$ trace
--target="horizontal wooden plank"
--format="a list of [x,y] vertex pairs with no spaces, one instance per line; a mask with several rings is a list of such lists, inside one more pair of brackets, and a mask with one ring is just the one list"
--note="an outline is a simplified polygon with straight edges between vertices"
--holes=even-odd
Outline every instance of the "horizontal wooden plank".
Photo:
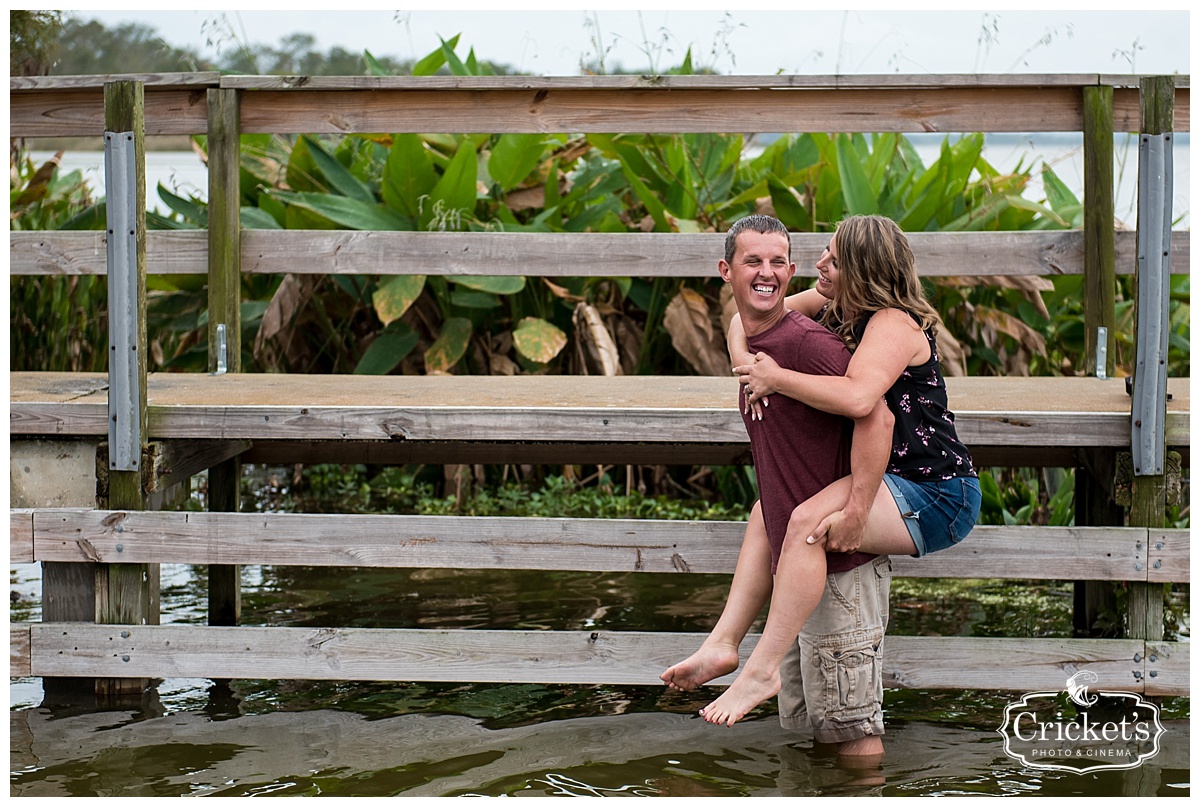
[[1190,643],[1175,643],[1160,642],[1148,643],[1144,654],[1145,664],[1145,694],[1167,696],[1190,692]]
[[611,442],[601,443],[578,440],[563,440],[552,442],[440,441],[436,443],[407,441],[368,441],[258,440],[242,456],[243,462],[270,465],[337,463],[380,465],[425,464],[548,465],[567,464],[588,466],[622,464],[651,465],[750,465],[752,460],[749,443],[709,443],[675,442],[645,443]]
[[[95,136],[101,148],[104,129],[103,92],[92,89],[68,89],[44,93],[10,92],[10,137],[80,137]],[[205,134],[207,129],[206,90],[174,88],[145,93],[145,135]]]
[[10,76],[10,92],[15,93],[87,89],[103,91],[103,86],[107,83],[119,81],[138,81],[144,84],[146,91],[151,92],[165,88],[174,89],[200,89],[220,87],[221,72],[213,71],[196,72],[95,74],[83,75],[16,76]]
[[[224,86],[277,86],[243,94],[243,130],[247,132],[631,132],[849,132],[1078,131],[1083,127],[1079,88],[1087,84],[1078,77],[848,77],[653,77],[574,77],[534,79],[514,76],[490,78],[373,79],[369,77],[225,77]],[[10,89],[10,137],[100,136],[103,130],[101,77],[44,77],[21,80],[23,87]],[[146,135],[206,133],[205,90],[212,85],[203,74],[140,75],[147,84]],[[1138,125],[1137,87],[1114,90],[1115,131],[1136,132]],[[1190,131],[1190,92],[1185,86],[1176,90],[1174,131]]]
[[377,90],[359,93],[298,92],[265,90],[244,94],[241,106],[242,130],[247,133],[456,132],[686,133],[691,132],[1004,132],[1079,131],[1082,127],[1081,91],[1071,87],[987,88],[814,89],[760,90],[674,89],[669,92],[629,88],[503,89],[446,93],[438,90]]
[[[258,440],[243,456],[244,462],[274,465],[326,463],[389,465],[420,464],[434,465],[459,464],[515,465],[536,464],[608,465],[613,464],[658,465],[749,465],[752,461],[749,443],[704,443],[684,442],[634,443],[613,441],[601,443],[578,440],[540,441],[441,441],[437,442],[383,441]],[[1062,446],[986,446],[975,444],[971,450],[977,467],[1072,467],[1077,464],[1076,449]]]
[[[699,647],[704,635],[622,631],[521,631],[97,625],[78,623],[30,624],[30,674],[40,676],[185,677],[325,680],[432,681],[661,685],[658,674]],[[1142,664],[1133,658],[1146,650],[1139,640],[1006,639],[890,636],[885,643],[885,687],[1025,690],[1061,690],[1072,669],[1085,668],[1099,675],[1095,689],[1143,692]],[[742,645],[743,658],[751,651],[758,636],[750,635]],[[714,680],[717,685],[730,683],[732,675]]]
[[[743,522],[391,515],[146,512],[59,508],[33,511],[33,557],[40,561],[72,562],[523,569],[733,574],[745,527]],[[963,544],[923,558],[893,557],[897,576],[1014,579],[1147,580],[1147,531],[1143,528],[978,526]],[[1186,563],[1186,530],[1158,531],[1158,541],[1178,545]],[[1187,570],[1174,564],[1156,570],[1159,580],[1186,580]],[[30,511],[14,511],[14,523]]]
[[[630,233],[471,233],[286,230],[244,230],[241,242],[243,272],[260,273],[582,276],[712,277],[723,250],[724,234]],[[1083,231],[966,232],[912,233],[908,236],[923,277],[1050,276],[1083,273]],[[99,275],[107,273],[106,235],[99,231],[18,231],[10,233],[10,273],[16,275]],[[207,270],[207,230],[152,231],[147,234],[147,271],[151,274],[205,274]],[[830,235],[823,233],[793,233],[792,253],[798,276],[810,278]],[[1114,237],[1117,273],[1132,274],[1136,265],[1136,232],[1116,231]],[[1171,238],[1172,272],[1181,275],[1190,271],[1190,232],[1174,231]]]
[[[949,87],[1084,87],[1101,84],[1118,87],[1138,87],[1142,76],[1126,74],[1045,74],[937,74],[771,75],[602,75],[573,76],[308,76],[298,75],[278,76],[222,75],[217,72],[184,72],[176,73],[141,73],[10,77],[10,91],[43,91],[84,88],[101,89],[104,83],[120,80],[140,80],[150,88],[187,86],[217,86],[228,89],[306,89],[310,90],[381,89],[554,89],[567,88],[756,89],[880,87],[936,88]],[[1188,87],[1190,76],[1176,76],[1176,87]]]
[[[993,87],[1082,87],[1096,85],[1102,78],[1097,74],[1010,74],[964,74],[762,75],[598,75],[576,76],[349,76],[226,76],[221,79],[221,88],[249,90],[291,89],[298,90],[375,90],[392,89],[483,90],[506,89],[795,89]],[[1106,82],[1116,86],[1138,86],[1137,77],[1113,76]]]
[[30,640],[31,632],[29,623],[12,623],[10,627],[10,677],[27,677],[31,675],[31,651]]
[[1148,582],[1190,582],[1190,530],[1161,530],[1153,529],[1148,532],[1147,543],[1147,553]]
[[33,534],[33,510],[25,510],[15,509],[10,511],[10,534],[9,551],[11,563],[31,563],[35,561]]
[[[483,441],[488,442],[575,442],[584,434],[593,442],[704,443],[735,444],[749,442],[737,407],[737,386],[734,378],[685,376],[323,376],[268,374],[223,375],[155,373],[148,380],[149,437],[182,439]],[[1068,377],[964,377],[946,379],[960,437],[969,446],[1123,447],[1130,443],[1129,404],[1123,380]],[[10,373],[10,435],[102,435],[107,433],[106,377],[101,374]],[[1167,444],[1189,445],[1189,379],[1168,379]]]

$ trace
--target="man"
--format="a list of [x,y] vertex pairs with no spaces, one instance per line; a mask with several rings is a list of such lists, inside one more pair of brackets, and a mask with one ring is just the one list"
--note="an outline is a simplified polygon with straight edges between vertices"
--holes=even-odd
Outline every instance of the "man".
[[[756,684],[739,679],[737,684],[751,693],[730,691],[700,712],[711,722],[731,724],[760,701],[779,692],[780,719],[785,728],[810,728],[818,742],[835,744],[839,754],[862,757],[882,754],[882,682],[880,649],[886,624],[890,569],[888,557],[836,550],[857,545],[890,454],[893,419],[882,400],[869,415],[854,422],[853,443],[849,443],[849,421],[778,394],[762,402],[770,407],[770,417],[763,417],[748,405],[740,407],[749,436],[761,498],[749,521],[726,606],[716,626],[696,653],[665,671],[661,677],[673,689],[689,690],[738,668],[737,646],[777,586],[788,586],[788,600],[798,599],[810,615],[773,678]],[[782,367],[812,374],[844,375],[850,356],[839,337],[783,304],[794,269],[787,230],[776,218],[755,215],[736,222],[727,235],[725,256],[718,269],[731,288],[752,353],[766,352]],[[826,584],[796,588],[798,581],[773,579],[791,517],[799,504],[846,475],[853,468],[849,499],[829,532],[820,563]]]

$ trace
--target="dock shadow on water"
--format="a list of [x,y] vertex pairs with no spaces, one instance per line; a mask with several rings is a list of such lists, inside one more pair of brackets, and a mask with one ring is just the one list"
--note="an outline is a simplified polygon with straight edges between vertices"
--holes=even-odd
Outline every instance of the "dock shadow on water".
[[[1011,693],[887,691],[885,753],[882,763],[849,767],[805,734],[781,730],[771,701],[731,728],[708,725],[695,713],[721,690],[712,686],[686,695],[659,687],[239,680],[220,685],[204,679],[167,679],[148,691],[138,711],[103,711],[44,700],[38,679],[14,679],[10,685],[10,796],[578,796],[1127,795],[1190,796],[1190,725],[1187,698],[1164,707],[1161,750],[1136,769],[1081,774],[1031,769],[1006,755],[999,729]],[[727,577],[625,575],[257,568],[243,570],[244,624],[300,626],[514,628],[705,631],[723,601]],[[1048,583],[1039,602],[1010,602],[991,583],[977,582],[968,595],[961,591],[893,592],[893,633],[996,634],[1021,614],[1039,613],[1046,631],[1066,594]],[[201,622],[206,588],[201,567],[163,567],[163,622]],[[14,590],[33,601],[23,618],[38,619],[35,584],[14,579]]]

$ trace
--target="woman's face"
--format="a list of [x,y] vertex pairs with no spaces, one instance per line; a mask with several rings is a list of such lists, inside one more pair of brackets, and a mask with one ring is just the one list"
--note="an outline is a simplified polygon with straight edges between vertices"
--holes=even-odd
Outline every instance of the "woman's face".
[[823,297],[833,300],[837,292],[840,275],[838,267],[838,256],[835,233],[831,238],[827,247],[815,266],[818,273],[816,288]]

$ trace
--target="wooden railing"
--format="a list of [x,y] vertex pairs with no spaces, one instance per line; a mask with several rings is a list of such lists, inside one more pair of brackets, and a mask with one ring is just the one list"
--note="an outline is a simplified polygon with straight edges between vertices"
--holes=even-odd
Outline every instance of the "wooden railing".
[[[498,462],[747,462],[747,450],[729,378],[429,377],[360,378],[231,375],[150,377],[142,470],[134,474],[135,495],[97,510],[91,500],[66,508],[32,504],[11,511],[10,559],[45,563],[45,595],[66,593],[77,608],[46,607],[46,622],[12,627],[12,675],[151,678],[160,676],[653,683],[661,670],[699,644],[699,635],[631,632],[425,631],[81,624],[157,620],[157,613],[130,606],[153,599],[135,582],[158,563],[316,565],[628,570],[647,573],[732,572],[742,525],[578,520],[142,512],[149,493],[210,467],[210,497],[232,501],[237,457],[247,461]],[[692,277],[713,275],[722,235],[243,231],[236,225],[238,133],[461,132],[1084,131],[1087,212],[1083,232],[911,233],[920,269],[929,276],[1084,275],[1089,367],[1095,367],[1097,325],[1109,328],[1108,374],[1113,370],[1112,277],[1137,266],[1137,234],[1112,230],[1112,132],[1138,132],[1140,81],[1116,76],[401,78],[187,76],[15,78],[10,85],[10,136],[100,136],[106,127],[102,84],[119,79],[144,81],[146,135],[207,133],[210,159],[210,226],[206,232],[147,232],[144,265],[148,273],[209,273],[211,289],[236,289],[241,272]],[[1102,686],[1159,695],[1188,692],[1188,646],[1162,642],[1161,584],[1189,581],[1187,530],[1165,530],[1136,502],[1134,526],[1106,526],[1087,502],[1112,498],[1116,452],[1129,449],[1129,404],[1121,379],[949,379],[963,437],[982,462],[1079,467],[1079,528],[983,527],[964,545],[927,559],[894,558],[898,575],[1128,582],[1135,607],[1127,639],[1005,639],[890,637],[885,662],[890,685],[938,688],[1060,689],[1070,670],[1083,666],[1100,674]],[[107,378],[93,375],[12,374],[10,414],[14,453],[43,440],[101,442],[107,430]],[[104,233],[19,232],[9,235],[12,274],[106,274]],[[1187,380],[1177,380],[1164,417],[1168,446],[1189,449]],[[792,251],[802,274],[808,274],[828,236],[796,233]],[[211,319],[238,330],[236,298],[210,292]],[[1187,79],[1173,86],[1175,130],[1190,128]],[[1170,235],[1171,271],[1189,271],[1189,233]],[[75,588],[95,571],[94,602]],[[214,601],[214,611],[237,603],[235,587]]]

